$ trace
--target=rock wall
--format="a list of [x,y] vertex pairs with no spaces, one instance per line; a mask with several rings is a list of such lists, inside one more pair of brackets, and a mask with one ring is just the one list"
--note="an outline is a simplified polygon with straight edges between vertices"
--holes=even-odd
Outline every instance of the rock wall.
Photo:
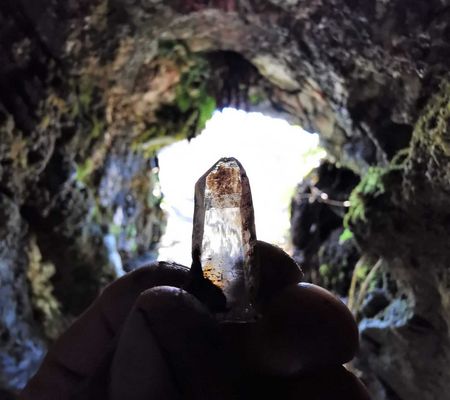
[[[357,295],[362,292],[379,300],[376,307],[359,315],[363,345],[359,364],[377,399],[443,399],[448,391],[448,326],[450,319],[446,236],[448,232],[448,84],[444,84],[450,58],[450,3],[446,0],[415,1],[397,0],[168,0],[57,0],[46,4],[25,0],[4,0],[0,6],[0,194],[3,207],[0,222],[0,289],[3,293],[0,326],[0,368],[3,386],[13,390],[23,385],[44,350],[44,342],[87,305],[119,267],[137,254],[148,253],[159,238],[163,217],[158,207],[156,150],[166,143],[197,134],[216,106],[230,105],[276,111],[308,130],[318,132],[337,172],[324,188],[331,192],[344,174],[349,177],[330,199],[351,203],[345,218],[341,207],[331,227],[316,226],[321,235],[309,257],[312,271],[319,266],[318,279],[345,294],[357,305],[371,299]],[[338,282],[320,266],[343,263],[340,249],[347,245],[345,279]],[[293,235],[300,251],[302,242],[294,223]],[[357,175],[363,178],[347,200],[349,191],[356,185]],[[384,301],[374,295],[375,289],[383,291]],[[53,305],[49,310],[42,306],[43,298]],[[322,214],[331,211],[322,205]]]
[[24,382],[29,377],[29,373],[37,367],[45,351],[45,345],[40,337],[32,316],[32,305],[28,294],[26,278],[26,244],[27,224],[22,220],[18,207],[6,196],[0,195],[0,214],[2,225],[0,232],[0,293],[1,297],[0,310],[0,344],[1,348],[0,359],[1,374],[0,379],[0,385],[7,388],[16,387]]
[[[391,301],[384,311],[373,318],[362,320],[360,325],[363,342],[362,358],[386,386],[400,398],[412,398],[435,399],[445,397],[450,377],[447,366],[450,360],[449,311],[450,286],[448,261],[450,256],[447,238],[449,234],[448,182],[448,156],[445,150],[448,144],[450,109],[450,85],[444,81],[423,111],[415,127],[411,146],[404,155],[386,168],[375,169],[365,177],[352,195],[354,205],[347,216],[348,224],[363,248],[382,258],[397,284],[399,290],[392,295]],[[407,384],[411,380],[416,384]]]

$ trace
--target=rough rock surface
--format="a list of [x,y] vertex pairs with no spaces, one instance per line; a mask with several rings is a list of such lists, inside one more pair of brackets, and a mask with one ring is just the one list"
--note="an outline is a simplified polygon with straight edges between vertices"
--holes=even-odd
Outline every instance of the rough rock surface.
[[305,274],[305,278],[319,285],[332,289],[341,296],[345,297],[348,293],[352,273],[360,253],[350,232],[343,229],[343,219],[348,207],[347,202],[351,192],[359,181],[358,176],[348,169],[338,168],[334,165],[325,161],[299,184],[291,205],[291,236],[295,251],[294,258],[300,263]]
[[36,324],[33,319],[32,305],[28,296],[26,281],[27,255],[26,248],[26,239],[27,225],[21,217],[19,208],[7,196],[0,194],[0,296],[1,300],[0,305],[0,386],[9,389],[19,386],[29,377],[30,372],[37,367],[45,351],[45,345],[39,335]]
[[[38,2],[27,0],[4,0],[0,5],[0,188],[2,205],[0,266],[2,299],[0,360],[11,360],[16,380],[1,363],[0,382],[10,390],[22,386],[42,352],[43,324],[28,296],[31,285],[25,280],[28,256],[18,256],[34,239],[44,262],[54,266],[55,274],[48,282],[64,316],[69,318],[85,307],[112,276],[118,260],[149,250],[158,237],[162,218],[156,198],[152,198],[156,183],[156,165],[146,162],[158,147],[173,140],[196,135],[216,105],[235,105],[280,111],[307,129],[319,132],[322,143],[337,168],[345,167],[365,177],[350,197],[351,207],[346,222],[362,252],[381,263],[399,288],[389,294],[390,304],[381,313],[361,321],[363,348],[358,367],[370,372],[375,399],[443,400],[449,391],[448,381],[450,305],[448,274],[449,177],[448,84],[439,89],[450,64],[450,3],[446,0],[415,1],[399,0],[93,0]],[[20,354],[11,358],[12,347]],[[340,220],[332,230],[340,229]]]
[[[450,287],[448,261],[450,256],[448,243],[449,227],[449,181],[448,177],[449,157],[450,84],[445,80],[423,110],[414,130],[412,142],[408,152],[386,168],[373,169],[363,179],[352,196],[354,205],[349,213],[347,221],[362,247],[384,259],[397,283],[399,290],[396,297],[382,314],[361,322],[363,344],[362,353],[365,360],[389,390],[401,398],[437,399],[445,396],[450,378],[448,366],[450,360],[449,311]],[[406,385],[407,376],[418,384]]]

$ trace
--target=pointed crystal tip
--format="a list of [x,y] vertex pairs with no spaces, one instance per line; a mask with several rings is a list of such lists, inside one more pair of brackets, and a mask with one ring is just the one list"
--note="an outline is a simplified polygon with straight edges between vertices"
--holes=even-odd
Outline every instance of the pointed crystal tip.
[[206,202],[205,206],[208,208],[223,208],[240,207],[240,203],[242,190],[241,171],[235,159],[223,159],[215,164],[215,166],[206,177],[205,198]]

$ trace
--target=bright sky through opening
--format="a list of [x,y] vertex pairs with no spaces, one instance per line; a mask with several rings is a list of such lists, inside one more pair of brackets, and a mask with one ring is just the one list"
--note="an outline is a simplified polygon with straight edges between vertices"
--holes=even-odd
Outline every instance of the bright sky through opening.
[[221,157],[235,157],[241,162],[246,171],[250,181],[255,211],[256,230],[258,239],[273,243],[289,251],[288,231],[289,227],[289,206],[295,187],[309,171],[317,165],[325,153],[318,148],[318,136],[304,131],[299,127],[290,125],[286,121],[265,116],[259,113],[249,113],[233,109],[226,109],[221,112],[215,112],[202,134],[189,141],[185,140],[163,148],[158,154],[160,167],[160,184],[164,196],[163,207],[168,215],[168,224],[159,249],[159,260],[173,261],[189,266],[191,262],[191,247],[192,219],[194,204],[194,187],[197,180]]

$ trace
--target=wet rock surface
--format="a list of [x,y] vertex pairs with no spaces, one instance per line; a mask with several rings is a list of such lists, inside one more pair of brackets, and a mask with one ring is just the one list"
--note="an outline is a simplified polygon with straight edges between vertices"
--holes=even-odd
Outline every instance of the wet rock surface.
[[[450,311],[448,272],[449,171],[448,95],[450,88],[445,82],[450,58],[449,1],[410,2],[405,0],[343,1],[330,0],[202,1],[58,1],[36,4],[26,0],[5,0],[0,6],[0,195],[0,254],[2,303],[0,325],[0,382],[7,390],[22,387],[43,352],[44,327],[32,299],[26,277],[29,266],[27,247],[35,242],[44,262],[55,266],[48,283],[62,313],[68,320],[81,311],[123,265],[132,267],[135,254],[145,258],[159,238],[163,219],[158,202],[157,165],[149,161],[161,145],[197,134],[216,106],[232,105],[273,111],[301,124],[305,129],[318,132],[332,163],[314,184],[305,182],[297,194],[310,196],[312,185],[338,202],[350,201],[350,210],[321,202],[293,201],[293,240],[307,272],[320,271],[321,264],[338,273],[317,275],[318,280],[345,295],[357,252],[372,261],[357,286],[361,288],[369,275],[368,290],[360,325],[363,346],[358,367],[366,373],[375,399],[443,400],[448,393],[450,349],[448,334]],[[368,306],[377,289],[390,302],[386,307]],[[397,289],[381,284],[386,273]]]

